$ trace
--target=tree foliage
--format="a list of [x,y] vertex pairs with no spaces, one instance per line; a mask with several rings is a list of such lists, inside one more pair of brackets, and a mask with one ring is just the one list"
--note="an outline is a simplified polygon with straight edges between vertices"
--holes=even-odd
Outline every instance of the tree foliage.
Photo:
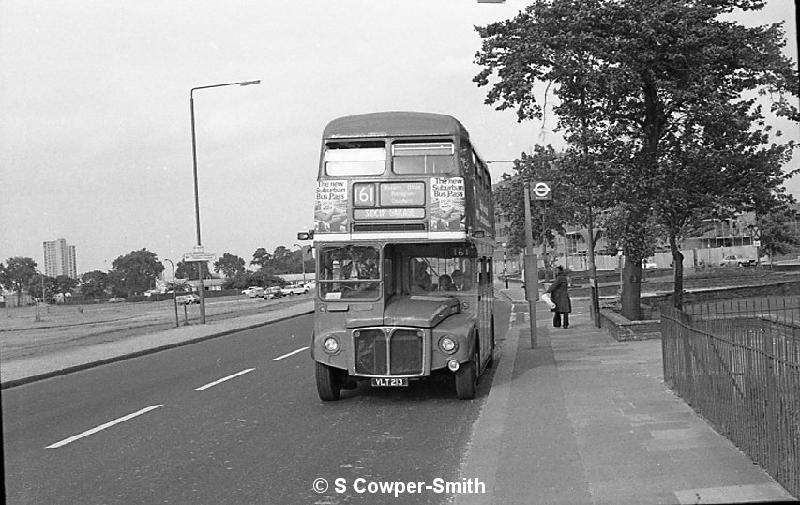
[[251,262],[250,260],[250,265],[255,265],[261,268],[266,267],[272,259],[272,255],[266,251],[266,249],[260,246],[253,254]]
[[83,296],[88,299],[100,299],[105,295],[106,290],[109,286],[108,281],[108,274],[99,270],[92,270],[81,275],[80,289]]
[[54,300],[54,296],[57,291],[56,279],[39,273],[37,273],[29,279],[25,289],[31,297],[32,297],[47,303],[52,303]]
[[580,155],[588,178],[578,185],[588,190],[599,182],[622,220],[622,242],[630,266],[625,276],[623,311],[632,319],[638,318],[641,261],[652,243],[642,236],[642,228],[656,219],[673,248],[676,300],[679,306],[683,274],[676,240],[693,221],[716,210],[736,211],[753,205],[756,192],[778,193],[787,175],[780,170],[793,144],[773,145],[763,110],[747,95],[754,91],[771,94],[771,112],[798,120],[796,101],[798,90],[797,68],[781,53],[784,35],[781,24],[749,27],[719,20],[719,16],[737,9],[760,9],[764,2],[744,0],[621,0],[613,3],[596,0],[539,0],[512,19],[478,28],[483,43],[476,62],[485,67],[474,79],[479,86],[490,86],[485,102],[501,109],[515,108],[519,120],[540,119],[545,111],[537,99],[542,83],[549,83],[559,99],[553,109],[559,118],[558,126]]
[[766,214],[757,216],[757,221],[758,235],[761,241],[761,252],[768,254],[772,258],[777,255],[786,254],[794,250],[795,246],[800,245],[800,237],[792,227],[788,224],[794,221],[798,218],[793,212],[787,209],[776,209]]
[[311,248],[309,247],[293,250],[281,245],[277,247],[272,253],[267,252],[265,248],[258,248],[253,254],[253,258],[249,264],[259,266],[261,271],[273,276],[294,273],[298,273],[302,272],[305,265],[305,272],[313,272],[315,268],[313,257],[310,252]]
[[0,270],[0,283],[7,289],[17,292],[18,305],[21,304],[23,290],[26,288],[29,282],[36,274],[37,263],[31,258],[27,257],[11,257],[6,260],[6,264]]
[[199,278],[200,268],[203,272],[203,279],[208,279],[213,278],[208,267],[208,263],[203,261],[195,262],[187,262],[182,260],[177,263],[175,274],[176,278],[183,279],[195,280]]
[[238,273],[245,271],[245,260],[242,258],[233,254],[225,252],[214,264],[214,271],[218,273],[222,273],[225,277],[229,279],[233,277]]
[[78,286],[79,282],[78,280],[65,275],[58,275],[54,280],[54,293],[58,293],[64,295],[69,294],[71,295],[75,288]]
[[140,294],[149,289],[155,284],[156,279],[164,269],[156,254],[143,249],[137,251],[133,251],[117,258],[112,262],[113,271],[118,275],[113,276],[114,286],[118,291],[124,291],[127,297],[136,294]]

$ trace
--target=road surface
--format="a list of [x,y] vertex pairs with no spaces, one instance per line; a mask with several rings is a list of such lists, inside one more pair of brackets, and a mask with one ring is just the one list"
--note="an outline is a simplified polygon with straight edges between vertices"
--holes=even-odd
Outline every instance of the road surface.
[[[491,372],[482,380],[476,401],[457,401],[452,384],[442,378],[400,390],[377,390],[366,387],[344,392],[342,401],[323,404],[317,397],[308,349],[312,318],[305,316],[264,327],[2,391],[6,483],[8,503],[152,504],[157,503],[399,503],[391,496],[357,492],[373,481],[457,481],[461,460],[491,383]],[[453,497],[428,491],[404,497],[402,503],[445,503]],[[498,334],[505,333],[509,307],[497,304]],[[318,493],[311,488],[317,478],[328,481],[328,492]],[[342,493],[335,491],[336,478],[344,489]]]

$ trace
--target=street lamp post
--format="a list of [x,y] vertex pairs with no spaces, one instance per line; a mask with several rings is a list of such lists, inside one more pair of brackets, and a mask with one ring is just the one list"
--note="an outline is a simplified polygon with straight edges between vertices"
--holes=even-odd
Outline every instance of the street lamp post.
[[[222,83],[195,87],[190,89],[190,108],[191,130],[192,149],[193,171],[196,230],[197,246],[198,250],[202,250],[199,206],[196,147],[195,122],[194,105],[193,94],[196,90],[236,85],[243,86],[255,84],[260,84],[260,80],[229,83]],[[200,300],[201,323],[206,325],[204,294],[203,273],[202,263],[198,268]]]
[[171,264],[173,276],[172,275],[173,283],[173,290],[172,288],[173,295],[173,299],[175,319],[176,328],[179,327],[179,322],[176,296],[175,275],[175,266],[174,262],[170,259],[165,258],[164,261],[168,261]]

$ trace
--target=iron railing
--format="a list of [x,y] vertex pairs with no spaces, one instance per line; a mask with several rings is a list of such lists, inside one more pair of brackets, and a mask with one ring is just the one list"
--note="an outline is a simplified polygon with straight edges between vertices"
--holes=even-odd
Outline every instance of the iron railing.
[[718,303],[693,304],[680,311],[667,305],[661,306],[662,353],[665,382],[722,434],[727,437],[796,497],[800,496],[800,298],[766,298],[759,300],[737,300]]

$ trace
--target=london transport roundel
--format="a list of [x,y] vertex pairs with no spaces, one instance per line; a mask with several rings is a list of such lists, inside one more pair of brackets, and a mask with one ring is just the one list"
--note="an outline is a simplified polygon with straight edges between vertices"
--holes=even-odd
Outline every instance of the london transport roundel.
[[551,192],[551,188],[548,182],[541,181],[534,183],[532,190],[535,196],[540,199],[548,198]]

